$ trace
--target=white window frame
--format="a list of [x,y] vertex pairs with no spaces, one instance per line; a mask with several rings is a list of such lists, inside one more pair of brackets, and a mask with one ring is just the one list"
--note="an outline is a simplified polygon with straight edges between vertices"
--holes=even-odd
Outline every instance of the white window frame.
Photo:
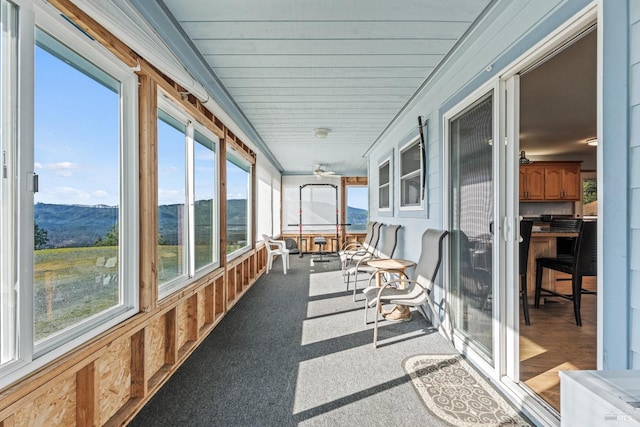
[[[378,163],[378,212],[391,212],[392,208],[391,203],[393,199],[393,194],[392,179],[393,175],[392,170],[392,159],[390,155]],[[380,196],[380,192],[384,187],[388,187],[388,198],[386,206],[382,206]],[[381,184],[381,171],[385,164],[388,168],[388,179],[385,184]]]
[[[0,367],[0,388],[5,386],[34,371],[125,320],[138,312],[139,247],[138,204],[137,87],[138,81],[134,72],[105,49],[68,21],[48,4],[23,0],[13,0],[18,20],[18,34],[17,47],[20,54],[14,58],[20,79],[14,99],[10,100],[11,108],[3,111],[2,126],[12,119],[18,130],[15,135],[9,135],[14,152],[11,158],[15,163],[15,171],[8,173],[9,183],[3,183],[4,193],[8,185],[15,196],[14,200],[20,215],[13,221],[7,217],[4,205],[2,209],[2,243],[15,248],[14,258],[1,255],[2,271],[9,269],[16,271],[8,280],[18,285],[16,306],[20,314],[13,331],[16,335],[16,350],[10,361]],[[119,81],[121,85],[120,100],[120,134],[119,161],[120,189],[118,274],[121,282],[121,303],[82,321],[37,343],[33,342],[34,309],[33,304],[33,219],[34,199],[32,182],[18,177],[33,177],[34,161],[34,60],[36,26],[49,34],[76,53]],[[16,112],[15,117],[6,116],[12,109]],[[3,8],[10,4],[5,0],[1,0]]]
[[[185,272],[181,275],[162,284],[158,283],[158,300],[163,299],[216,269],[220,264],[220,258],[219,249],[215,248],[214,262],[196,271],[195,264],[195,223],[194,219],[195,197],[194,151],[195,137],[195,130],[212,141],[214,145],[216,180],[215,184],[214,201],[218,201],[219,163],[219,139],[215,134],[199,123],[165,94],[160,90],[158,98],[158,110],[162,110],[176,120],[185,126],[185,196],[184,205],[186,210],[184,217],[184,258]],[[214,222],[213,227],[215,236],[213,241],[218,242],[219,228],[219,209],[214,209]]]
[[[415,211],[422,210],[424,207],[423,189],[424,177],[424,158],[423,160],[421,145],[422,143],[419,136],[417,136],[404,145],[399,149],[398,162],[399,179],[398,204],[400,211]],[[419,201],[417,204],[405,204],[404,198],[403,181],[409,179],[414,178],[417,174],[419,177],[419,192],[420,190]],[[415,146],[418,146],[418,150],[420,150],[420,164],[418,169],[405,174],[403,174],[402,166],[403,154]]]
[[[248,175],[247,180],[247,213],[246,217],[247,223],[247,244],[244,246],[230,253],[227,253],[227,260],[231,260],[242,255],[251,249],[253,244],[252,239],[253,232],[252,227],[253,222],[252,215],[252,196],[254,189],[252,183],[253,169],[255,166],[248,161],[231,146],[227,146],[226,158],[225,161],[229,161],[233,163],[238,167],[242,169],[247,169],[246,171]],[[228,176],[226,179],[228,189]],[[223,231],[227,234],[227,229]],[[223,195],[226,199],[227,194]]]

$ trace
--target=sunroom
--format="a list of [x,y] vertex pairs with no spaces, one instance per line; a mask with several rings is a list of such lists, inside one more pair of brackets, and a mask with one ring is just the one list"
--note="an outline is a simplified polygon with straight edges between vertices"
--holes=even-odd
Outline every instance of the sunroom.
[[[362,312],[360,303],[348,308],[352,290],[344,291],[337,252],[349,242],[366,240],[366,224],[400,225],[393,257],[415,265],[423,251],[420,236],[428,229],[447,230],[443,259],[431,294],[436,309],[426,308],[428,323],[414,310],[404,338],[376,350],[361,338],[373,333],[371,324],[362,325],[342,351],[357,350],[358,357],[402,361],[417,352],[432,353],[425,338],[459,355],[534,425],[584,425],[583,416],[595,425],[640,419],[634,408],[640,397],[623,379],[637,374],[640,362],[638,218],[640,97],[640,7],[635,0],[562,0],[528,1],[490,0],[344,2],[131,0],[1,0],[0,133],[3,172],[0,193],[0,425],[120,425],[130,423],[201,348],[214,346],[209,338],[232,318],[264,283],[296,283],[302,273],[314,293],[324,286],[332,293],[308,295],[308,302],[324,300],[327,313],[302,316],[301,323]],[[330,400],[302,411],[295,405],[282,424],[324,423],[342,400]],[[590,253],[591,268],[577,273],[541,268],[542,259],[578,259],[579,250]],[[267,275],[268,254],[263,235],[288,242],[291,258],[288,271],[276,260]],[[392,382],[350,393],[355,403],[381,389],[391,389]],[[577,393],[585,382],[586,403],[576,407],[562,387]],[[600,384],[617,386],[618,400],[605,398]],[[337,357],[337,352],[317,355],[321,360]],[[350,417],[351,399],[341,410]],[[324,325],[322,333],[341,329]]]

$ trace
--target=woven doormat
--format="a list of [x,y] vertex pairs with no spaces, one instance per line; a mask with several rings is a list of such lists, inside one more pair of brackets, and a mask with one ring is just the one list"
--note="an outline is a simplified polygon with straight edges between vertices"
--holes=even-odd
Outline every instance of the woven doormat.
[[431,413],[454,426],[466,427],[491,426],[530,426],[531,424],[496,391],[487,380],[477,373],[475,369],[459,355],[417,355],[406,359],[403,364],[405,370],[411,377],[413,386],[424,403]]

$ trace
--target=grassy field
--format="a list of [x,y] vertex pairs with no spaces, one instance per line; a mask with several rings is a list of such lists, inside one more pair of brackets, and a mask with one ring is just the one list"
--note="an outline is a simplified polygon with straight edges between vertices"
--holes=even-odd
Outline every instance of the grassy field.
[[80,248],[45,249],[34,252],[34,292],[35,322],[34,327],[35,339],[39,340],[51,335],[119,303],[117,247],[84,247]]
[[[34,251],[34,301],[35,313],[34,331],[36,342],[120,303],[120,280],[118,276],[118,247],[87,247],[48,249]],[[158,271],[158,279],[161,284],[184,274],[184,265],[181,264],[183,247],[178,245],[160,245],[158,249],[159,260]],[[213,254],[211,245],[198,245],[196,249],[197,256],[196,263],[197,267],[209,264]],[[241,245],[228,245],[229,252],[239,249]]]

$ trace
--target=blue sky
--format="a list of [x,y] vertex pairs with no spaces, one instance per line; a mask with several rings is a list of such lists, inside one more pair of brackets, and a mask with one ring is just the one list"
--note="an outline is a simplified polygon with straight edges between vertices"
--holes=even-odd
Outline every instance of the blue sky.
[[35,122],[35,139],[34,168],[39,177],[39,191],[35,196],[35,202],[93,205],[99,204],[118,205],[118,170],[113,167],[118,164],[118,95],[38,47],[36,51]]
[[[117,93],[57,58],[40,47],[36,47],[35,130],[34,170],[39,176],[39,191],[35,196],[35,202],[43,203],[117,206],[119,191],[118,157],[119,153],[119,97]],[[159,204],[184,203],[185,166],[184,136],[172,127],[160,124],[157,135],[161,141],[169,141],[159,154]],[[210,149],[197,144],[194,150],[196,200],[213,198],[213,182],[210,178],[215,173],[211,161],[214,154]],[[246,172],[234,167],[228,169],[229,175],[228,198],[246,198]]]

